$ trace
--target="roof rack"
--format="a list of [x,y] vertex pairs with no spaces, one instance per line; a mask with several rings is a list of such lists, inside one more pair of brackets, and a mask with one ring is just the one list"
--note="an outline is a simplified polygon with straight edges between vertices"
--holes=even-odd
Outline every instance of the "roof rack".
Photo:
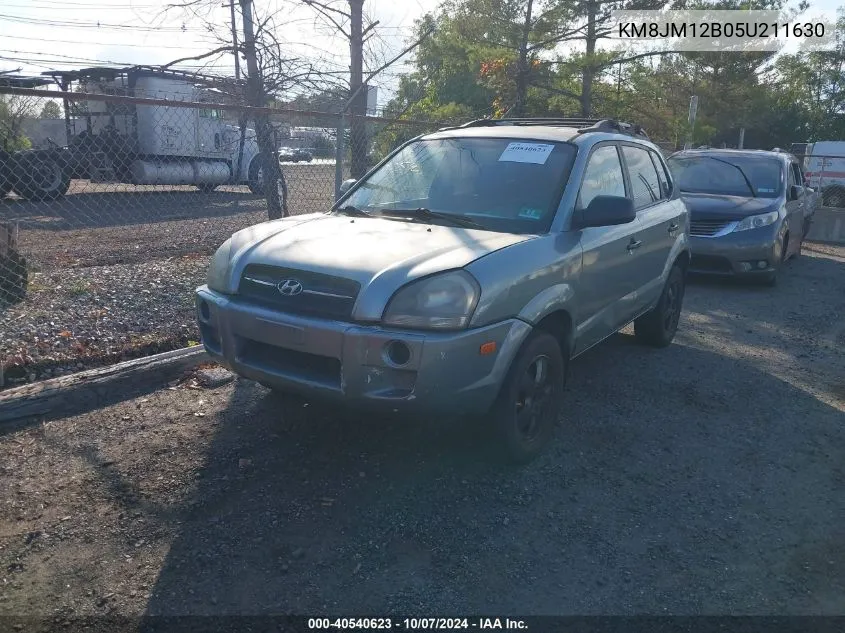
[[562,118],[552,117],[550,118],[530,117],[528,118],[508,118],[494,119],[490,118],[473,120],[460,126],[462,128],[507,125],[529,125],[551,126],[581,127],[585,125],[591,125],[598,122],[600,119],[576,118]]
[[592,126],[581,128],[577,131],[580,133],[593,132],[606,132],[626,134],[633,136],[637,136],[648,139],[648,135],[642,127],[638,125],[613,119],[603,119],[595,122]]
[[612,119],[575,118],[555,118],[527,118],[477,119],[459,126],[459,128],[486,127],[503,125],[548,126],[572,127],[577,129],[579,133],[594,132],[608,132],[626,134],[633,136],[639,136],[647,139],[648,137],[643,128],[637,125]]

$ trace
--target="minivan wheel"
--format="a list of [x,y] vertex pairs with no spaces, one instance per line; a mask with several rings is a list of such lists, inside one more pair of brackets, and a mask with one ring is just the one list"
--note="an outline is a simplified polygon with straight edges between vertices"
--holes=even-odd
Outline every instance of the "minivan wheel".
[[637,339],[646,344],[660,348],[668,346],[672,341],[677,330],[682,309],[682,305],[685,292],[685,282],[684,271],[679,265],[675,265],[671,270],[661,296],[656,306],[649,312],[635,320],[634,325],[635,335]]
[[562,404],[566,364],[558,342],[550,333],[535,330],[525,342],[513,362],[491,411],[491,415],[497,437],[497,447],[507,461],[517,464],[527,463],[539,455],[551,440]]

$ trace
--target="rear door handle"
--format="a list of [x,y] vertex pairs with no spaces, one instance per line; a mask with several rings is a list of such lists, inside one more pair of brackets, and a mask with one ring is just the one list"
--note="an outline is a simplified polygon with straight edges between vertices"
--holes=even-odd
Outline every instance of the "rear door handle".
[[643,241],[635,240],[633,237],[627,246],[627,250],[630,252],[640,247]]

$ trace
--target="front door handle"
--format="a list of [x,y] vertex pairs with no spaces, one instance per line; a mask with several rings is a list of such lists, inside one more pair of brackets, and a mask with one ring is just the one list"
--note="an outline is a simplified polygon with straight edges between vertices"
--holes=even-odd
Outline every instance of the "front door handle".
[[671,223],[668,228],[668,232],[671,234],[675,232],[680,228],[678,224],[674,223]]
[[642,241],[636,240],[632,237],[631,240],[627,246],[627,250],[630,252],[640,247],[642,243]]

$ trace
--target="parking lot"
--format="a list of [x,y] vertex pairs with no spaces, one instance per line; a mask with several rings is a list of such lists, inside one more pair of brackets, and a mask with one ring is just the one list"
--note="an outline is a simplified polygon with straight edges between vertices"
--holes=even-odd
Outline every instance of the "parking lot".
[[[0,389],[140,355],[181,347],[199,339],[193,317],[192,290],[204,281],[208,258],[232,233],[267,219],[265,199],[250,193],[246,187],[222,187],[212,193],[202,193],[194,187],[135,186],[74,181],[65,199],[31,203],[12,197],[0,203],[0,220],[20,223],[19,248],[28,261],[29,283],[26,300],[14,306],[0,305],[0,368],[5,368]],[[334,165],[320,164],[284,165],[288,188],[289,210],[293,215],[327,210],[333,201]]]
[[215,390],[195,389],[188,383],[76,417],[3,429],[0,439],[0,564],[0,614],[40,614],[56,618],[100,614],[421,614],[843,614],[845,602],[845,248],[808,243],[801,258],[788,264],[776,289],[695,280],[688,288],[679,335],[667,350],[639,347],[628,328],[575,361],[564,412],[552,450],[523,470],[506,469],[493,461],[484,442],[483,425],[373,419],[312,406],[291,410],[252,382],[238,380]]

